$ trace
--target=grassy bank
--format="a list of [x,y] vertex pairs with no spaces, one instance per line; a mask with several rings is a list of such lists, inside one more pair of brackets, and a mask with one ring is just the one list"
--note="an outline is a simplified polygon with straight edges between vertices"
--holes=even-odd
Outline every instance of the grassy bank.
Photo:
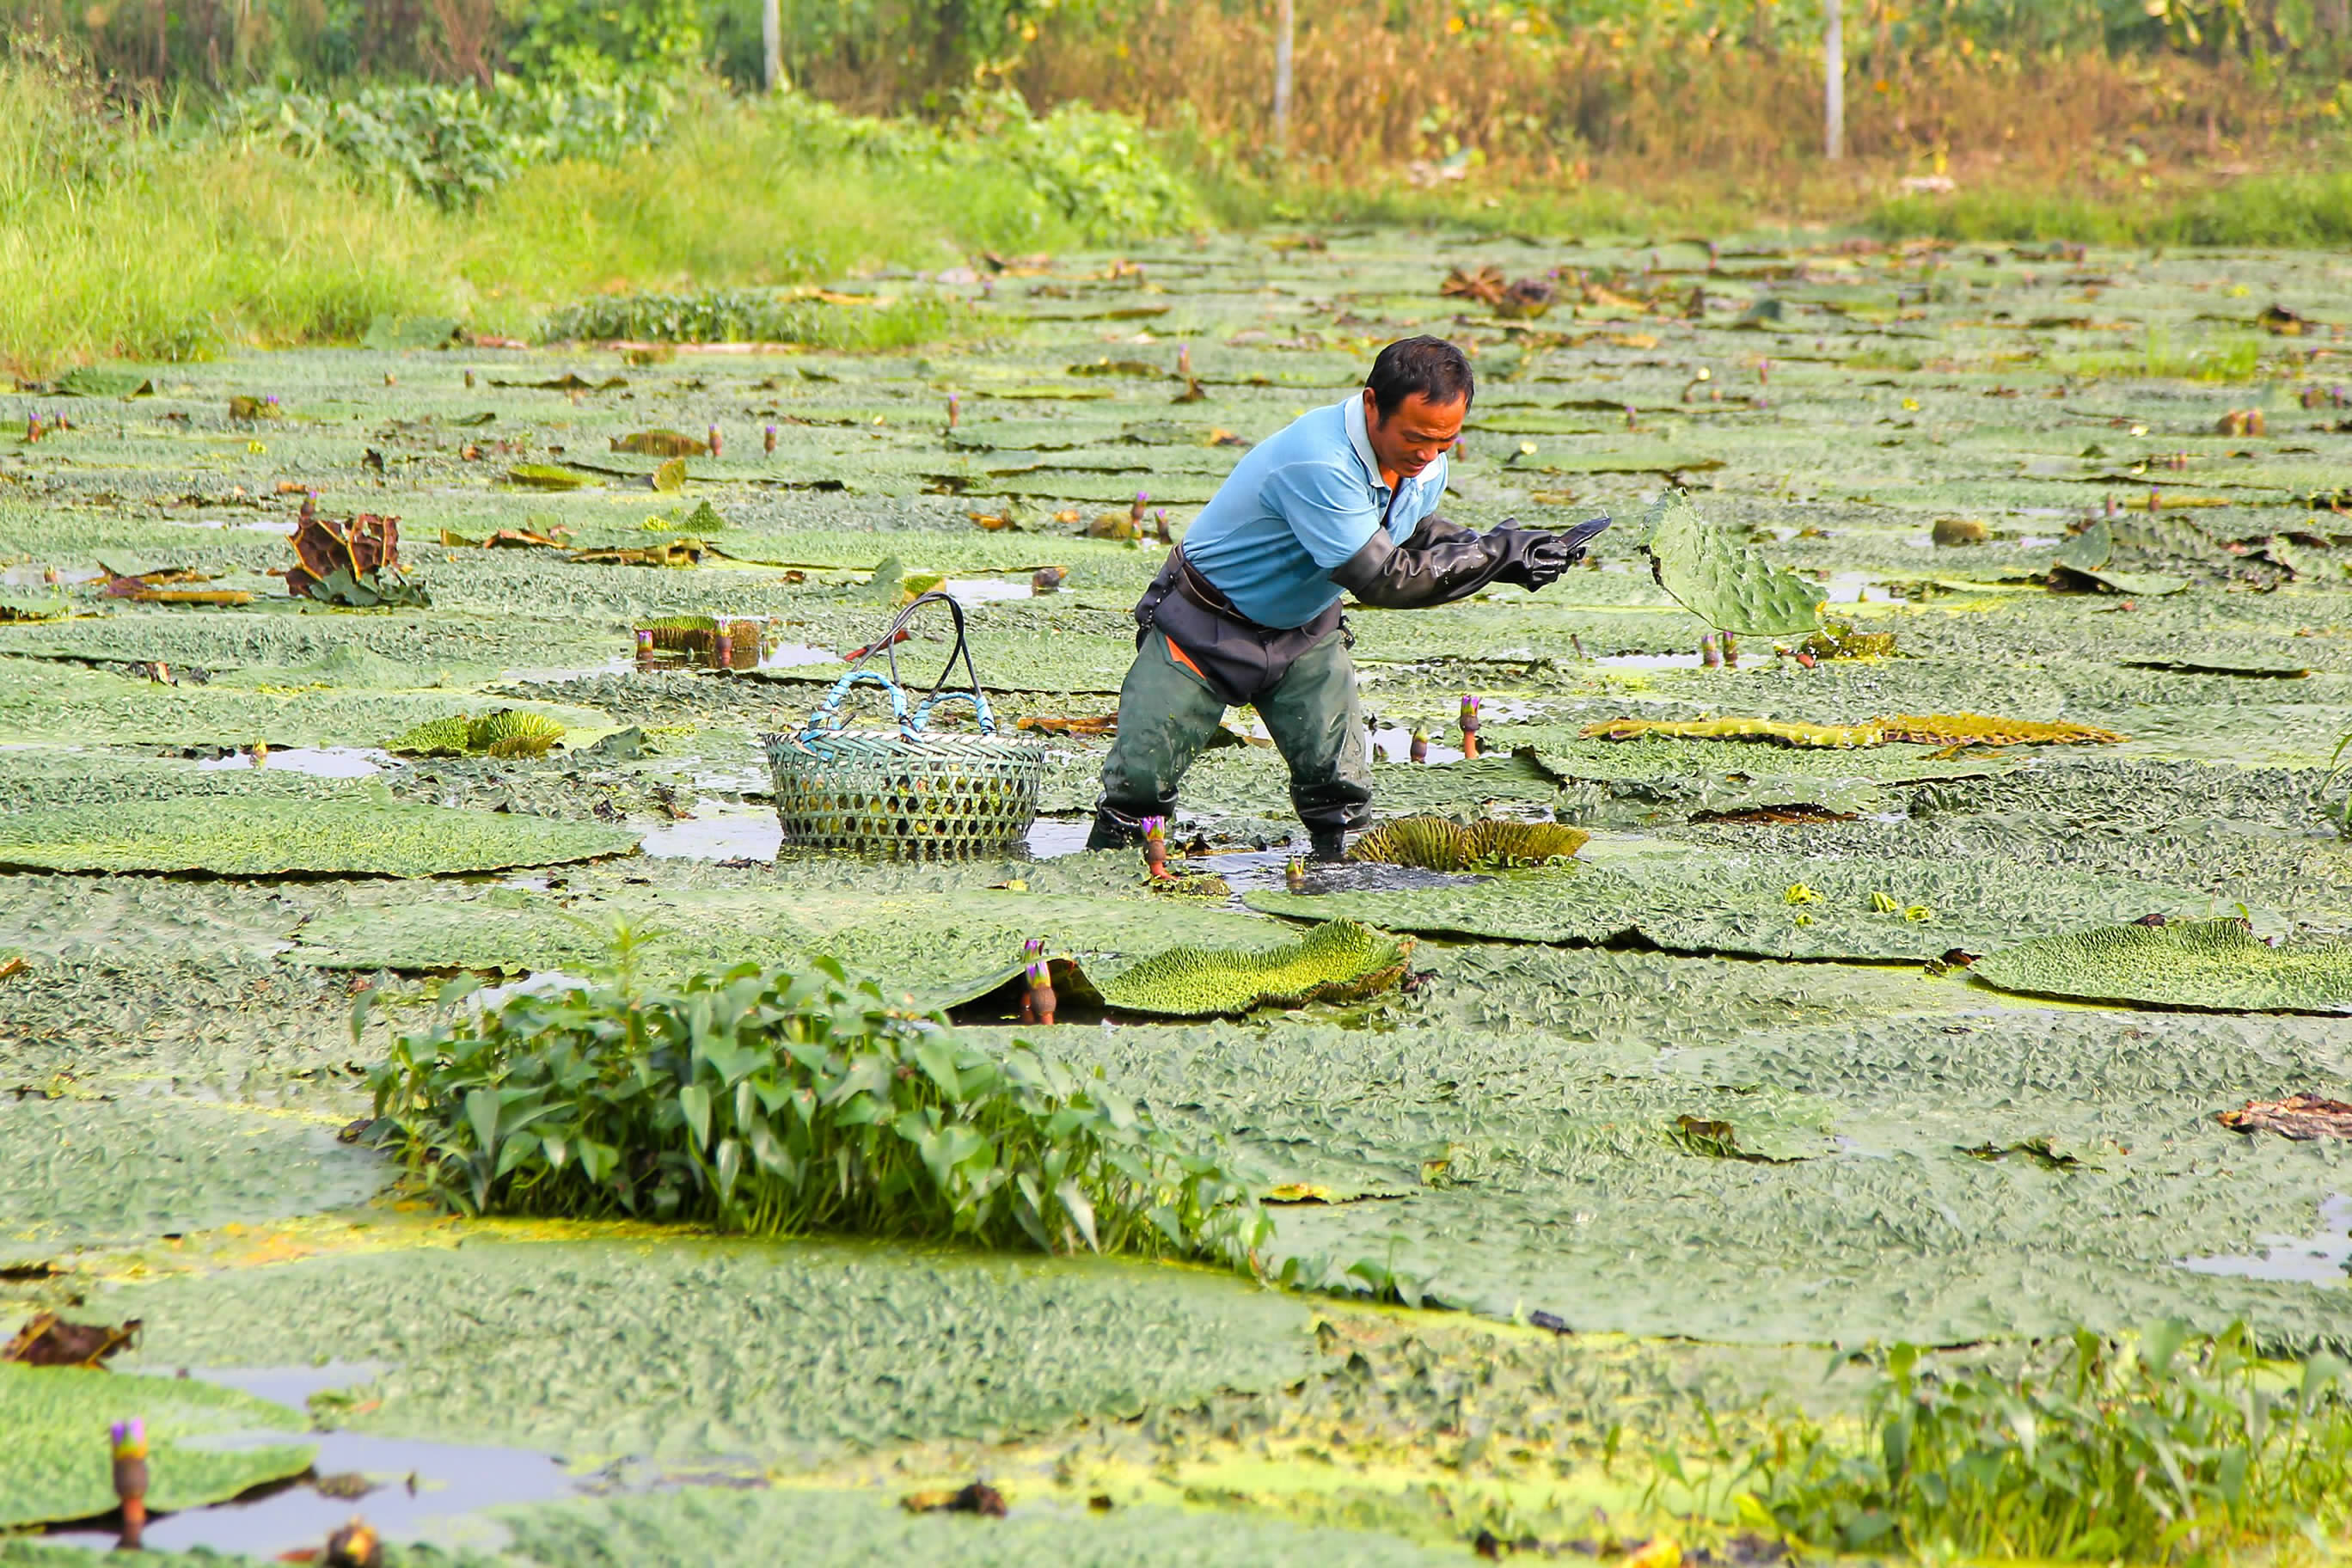
[[771,110],[710,93],[682,108],[661,145],[602,163],[574,160],[524,167],[469,205],[364,175],[331,153],[294,153],[267,140],[234,141],[108,115],[88,89],[22,69],[0,71],[0,266],[16,284],[0,295],[0,359],[22,374],[90,357],[182,360],[235,345],[352,341],[379,314],[451,314],[485,331],[533,333],[546,312],[592,295],[796,283],[880,267],[938,268],[976,250],[1045,251],[1080,244],[1122,210],[1114,198],[1098,210],[1037,173],[1055,146],[1035,129],[978,136],[946,148],[876,138],[810,104]]
[[1921,237],[2017,242],[2064,240],[2100,245],[2326,247],[2352,243],[2352,171],[2332,169],[2216,178],[2178,174],[2147,189],[2120,193],[2060,178],[2011,175],[1943,193],[1906,193],[1897,167],[1861,165],[1843,171],[1792,170],[1785,180],[1758,183],[1698,175],[1590,183],[1569,187],[1495,176],[1419,186],[1399,172],[1381,169],[1361,179],[1265,178],[1196,167],[1204,206],[1219,225],[1234,227],[1385,223],[1549,237],[1752,233],[1792,226],[1824,227],[1890,238]]

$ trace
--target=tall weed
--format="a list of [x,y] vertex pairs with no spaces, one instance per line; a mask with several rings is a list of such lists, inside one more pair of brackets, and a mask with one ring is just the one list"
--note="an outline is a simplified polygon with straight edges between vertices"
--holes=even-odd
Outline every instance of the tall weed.
[[824,958],[797,973],[747,964],[667,990],[640,989],[632,973],[644,934],[623,931],[606,980],[478,1012],[470,978],[444,987],[439,1016],[426,1031],[401,1034],[374,1079],[378,1135],[441,1200],[467,1212],[694,1220],[755,1236],[828,1232],[897,1238],[967,1239],[983,1246],[1216,1258],[1244,1267],[1272,1231],[1251,1193],[1214,1160],[1187,1148],[1115,1092],[1018,1045],[999,1053],[965,1044],[940,1017],[908,1016]]
[[2124,1342],[2083,1331],[2011,1373],[1937,1374],[1910,1345],[1885,1352],[1859,1443],[1836,1442],[1809,1424],[1783,1433],[1748,1456],[1739,1508],[1751,1521],[1822,1548],[1981,1558],[2147,1563],[2206,1559],[2304,1530],[2341,1528],[2352,1483],[2352,1404],[2347,1401],[2342,1363],[2323,1355],[2299,1364],[2264,1362],[2242,1324],[2207,1338],[2168,1322]]

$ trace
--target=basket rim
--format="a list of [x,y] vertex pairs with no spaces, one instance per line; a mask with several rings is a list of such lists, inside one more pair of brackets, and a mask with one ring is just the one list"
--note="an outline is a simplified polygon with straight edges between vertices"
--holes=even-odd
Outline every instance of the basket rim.
[[1048,748],[1044,736],[931,734],[909,736],[897,730],[844,730],[827,731],[804,741],[799,733],[770,732],[761,736],[764,750],[772,756],[816,756],[811,742],[830,742],[865,751],[897,750],[909,755],[973,751],[1003,752],[1010,757],[1043,756]]

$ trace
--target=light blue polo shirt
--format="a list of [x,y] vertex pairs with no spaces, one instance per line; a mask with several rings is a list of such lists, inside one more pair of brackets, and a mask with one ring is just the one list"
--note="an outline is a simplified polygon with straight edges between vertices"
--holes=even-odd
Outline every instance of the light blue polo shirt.
[[1448,461],[1443,455],[1415,478],[1402,480],[1392,506],[1369,440],[1360,393],[1339,404],[1310,411],[1249,451],[1183,535],[1183,554],[1243,615],[1266,627],[1290,629],[1304,626],[1343,596],[1328,574],[1361,550],[1386,519],[1391,538],[1401,545],[1438,505],[1444,488]]

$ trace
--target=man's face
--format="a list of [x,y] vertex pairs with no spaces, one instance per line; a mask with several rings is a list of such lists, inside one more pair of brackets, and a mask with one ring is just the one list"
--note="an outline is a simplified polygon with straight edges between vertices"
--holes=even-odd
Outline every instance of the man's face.
[[1369,439],[1382,472],[1392,472],[1401,478],[1414,478],[1439,458],[1457,438],[1467,410],[1467,398],[1458,398],[1447,404],[1435,404],[1421,394],[1409,395],[1391,415],[1383,419],[1370,388],[1363,395]]

